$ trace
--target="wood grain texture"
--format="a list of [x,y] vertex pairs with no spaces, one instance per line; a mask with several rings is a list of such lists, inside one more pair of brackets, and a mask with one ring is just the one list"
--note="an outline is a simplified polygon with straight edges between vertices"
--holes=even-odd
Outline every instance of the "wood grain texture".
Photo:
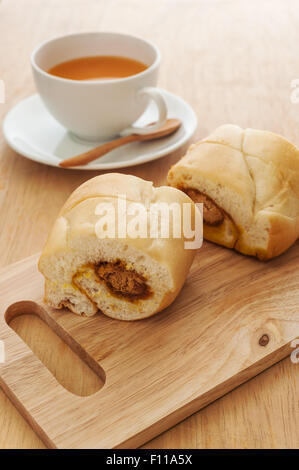
[[[299,271],[295,270],[299,260],[299,244],[270,263],[262,263],[257,260],[246,258],[230,250],[207,244],[197,254],[186,282],[176,301],[161,314],[138,322],[121,322],[99,314],[90,318],[74,316],[66,309],[59,311],[43,305],[43,278],[37,269],[38,256],[35,255],[1,270],[0,275],[0,290],[2,294],[0,302],[0,337],[5,341],[6,359],[0,366],[0,383],[4,390],[48,448],[112,448],[137,447],[290,354],[290,343],[299,336]],[[75,389],[66,383],[63,388],[59,382],[60,376],[55,371],[55,358],[48,362],[47,369],[27,345],[7,325],[24,313],[33,313],[50,326],[90,368],[100,379],[96,392],[79,396],[74,394]],[[266,335],[269,340],[267,344],[260,342]]]
[[[290,102],[291,80],[299,77],[298,66],[299,13],[297,0],[222,0],[70,0],[58,1],[28,0],[24,3],[13,0],[3,0],[0,5],[0,77],[6,84],[6,102],[0,105],[0,121],[13,104],[35,92],[28,58],[31,51],[39,42],[59,34],[100,28],[133,33],[154,41],[160,47],[163,57],[159,85],[181,96],[191,104],[198,115],[199,125],[195,138],[201,138],[218,125],[229,122],[278,132],[299,144],[298,123],[299,106]],[[209,448],[272,447],[299,448],[299,408],[298,403],[299,381],[299,367],[288,358],[154,440],[147,447],[192,447]],[[0,135],[0,265],[4,266],[32,254],[41,249],[48,231],[65,199],[76,186],[97,172],[89,173],[50,168],[24,159],[8,148]],[[43,445],[4,395],[0,392],[0,447],[38,447]],[[129,172],[159,183],[164,181],[168,167],[180,157],[183,150],[151,164],[129,169]],[[30,333],[23,325],[27,343],[34,339],[34,324]]]

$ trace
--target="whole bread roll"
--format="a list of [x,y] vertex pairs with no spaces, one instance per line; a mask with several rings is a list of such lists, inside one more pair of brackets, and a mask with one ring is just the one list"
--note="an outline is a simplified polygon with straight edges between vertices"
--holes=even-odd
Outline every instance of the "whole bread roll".
[[243,254],[255,256],[262,260],[273,258],[288,249],[299,237],[299,149],[279,135],[266,131],[250,129],[243,129],[234,125],[222,125],[206,138],[190,147],[184,157],[169,170],[168,177],[168,184],[184,191],[196,202],[204,202],[204,238],[224,246],[235,249]]
[[[57,308],[67,307],[76,314],[91,316],[99,310],[110,317],[125,320],[134,320],[148,317],[164,309],[175,299],[183,285],[195,254],[194,249],[185,249],[184,236],[164,238],[142,238],[122,237],[118,234],[104,238],[97,227],[99,219],[98,204],[108,204],[116,213],[116,228],[118,224],[118,203],[126,198],[126,203],[141,203],[147,215],[151,203],[177,203],[181,205],[187,202],[191,205],[192,218],[198,210],[192,201],[185,193],[167,186],[154,188],[152,183],[130,175],[113,173],[98,176],[83,184],[74,191],[62,208],[49,236],[39,261],[39,268],[45,279],[45,301],[51,306]],[[170,217],[170,235],[174,224],[178,223],[175,218]],[[145,217],[140,223],[147,225],[149,220]]]

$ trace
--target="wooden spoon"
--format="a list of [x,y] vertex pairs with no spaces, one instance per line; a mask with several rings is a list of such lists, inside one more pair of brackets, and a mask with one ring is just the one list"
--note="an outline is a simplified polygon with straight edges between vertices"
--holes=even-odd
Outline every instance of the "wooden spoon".
[[60,162],[59,165],[61,167],[72,167],[77,166],[84,165],[104,155],[114,149],[121,146],[132,142],[158,139],[173,134],[181,125],[181,121],[178,119],[168,119],[160,128],[155,131],[151,133],[142,135],[140,134],[134,134],[117,139],[110,142],[105,143],[91,150],[76,156],[67,159]]

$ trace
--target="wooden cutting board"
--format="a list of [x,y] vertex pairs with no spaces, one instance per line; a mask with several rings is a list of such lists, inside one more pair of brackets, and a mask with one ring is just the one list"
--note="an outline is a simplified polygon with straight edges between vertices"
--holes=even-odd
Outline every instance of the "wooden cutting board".
[[[262,371],[291,353],[291,342],[299,336],[299,242],[279,258],[266,263],[242,256],[229,250],[206,243],[198,253],[184,287],[176,301],[163,312],[149,319],[135,322],[121,322],[99,314],[91,318],[78,317],[66,310],[56,311],[43,304],[43,279],[37,270],[38,254],[0,270],[0,340],[5,342],[6,362],[0,365],[0,385],[49,448],[102,448],[137,447]],[[33,312],[48,324],[102,379],[104,385],[99,391],[89,397],[79,397],[64,389],[24,342],[8,325],[12,317]]]

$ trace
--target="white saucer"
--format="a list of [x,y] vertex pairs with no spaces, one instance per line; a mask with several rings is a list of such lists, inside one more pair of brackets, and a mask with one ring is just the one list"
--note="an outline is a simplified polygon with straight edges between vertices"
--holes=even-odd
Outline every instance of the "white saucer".
[[[10,110],[4,119],[3,128],[4,137],[11,148],[20,154],[32,160],[45,164],[57,167],[61,160],[80,154],[100,144],[78,141],[48,113],[39,96],[36,94],[22,101]],[[180,118],[183,124],[175,134],[155,141],[133,143],[119,148],[85,166],[75,167],[75,169],[92,170],[108,170],[141,164],[161,157],[175,150],[184,144],[193,134],[197,126],[197,118],[191,107],[182,99],[164,90],[162,91],[167,104],[169,118]],[[137,125],[145,125],[157,119],[157,112],[155,106],[152,102],[137,123]]]

